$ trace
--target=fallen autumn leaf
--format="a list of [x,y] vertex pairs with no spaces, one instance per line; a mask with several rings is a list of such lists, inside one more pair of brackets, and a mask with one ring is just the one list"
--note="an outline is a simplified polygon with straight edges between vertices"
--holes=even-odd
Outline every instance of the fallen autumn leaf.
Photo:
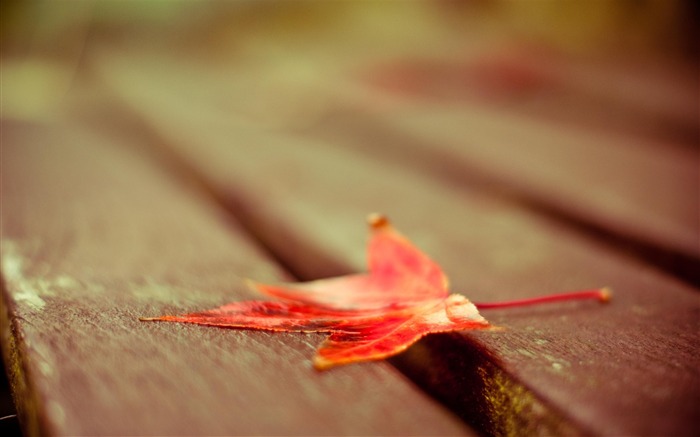
[[386,217],[374,214],[368,218],[372,234],[368,249],[368,273],[293,284],[270,285],[251,282],[251,287],[278,300],[272,301],[248,301],[231,303],[212,310],[176,316],[162,316],[140,320],[179,322],[221,327],[297,332],[319,332],[331,334],[320,346],[314,359],[314,367],[320,370],[341,364],[382,359],[398,354],[427,334],[478,329],[490,329],[491,325],[479,314],[478,309],[525,305],[550,301],[594,298],[606,302],[609,298],[609,289],[597,289],[502,303],[474,304],[461,294],[449,294],[447,278],[439,266],[392,227]]

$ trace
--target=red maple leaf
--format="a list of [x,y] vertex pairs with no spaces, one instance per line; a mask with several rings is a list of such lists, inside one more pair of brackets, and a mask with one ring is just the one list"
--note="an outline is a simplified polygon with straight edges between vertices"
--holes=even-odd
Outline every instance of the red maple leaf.
[[271,285],[250,282],[255,289],[278,300],[272,301],[248,301],[231,303],[212,310],[176,316],[165,316],[140,319],[146,321],[170,321],[221,327],[300,332],[321,332],[330,334],[327,340],[320,346],[314,359],[314,368],[325,369],[340,364],[362,361],[383,359],[400,353],[425,335],[432,333],[492,328],[479,313],[476,307],[487,308],[520,305],[553,300],[584,298],[608,299],[609,295],[606,289],[593,290],[519,301],[491,304],[474,304],[461,294],[449,294],[447,278],[440,267],[393,228],[385,217],[373,214],[369,219],[372,234],[368,249],[368,273],[293,284]]

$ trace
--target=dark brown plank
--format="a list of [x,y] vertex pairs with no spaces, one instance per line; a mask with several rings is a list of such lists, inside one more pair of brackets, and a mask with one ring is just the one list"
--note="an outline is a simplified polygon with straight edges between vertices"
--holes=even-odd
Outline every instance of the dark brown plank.
[[290,335],[138,322],[138,317],[208,308],[251,297],[240,280],[243,276],[276,281],[286,277],[236,225],[225,218],[186,184],[179,185],[123,143],[138,147],[133,138],[112,131],[109,138],[74,125],[49,126],[5,121],[2,125],[2,305],[0,313],[3,348],[26,435],[318,435],[471,434],[460,420],[408,383],[402,375],[385,363],[362,367],[347,367],[320,374],[311,368],[310,361],[321,335]]
[[[457,191],[444,184],[355,151],[340,149],[322,141],[283,133],[267,132],[246,122],[240,122],[203,98],[196,106],[184,107],[152,77],[133,75],[126,82],[114,68],[104,74],[126,105],[152,128],[166,156],[173,154],[214,189],[218,197],[254,231],[298,276],[307,279],[364,269],[364,229],[360,219],[369,211],[383,211],[395,217],[398,226],[445,267],[456,289],[479,301],[524,297],[534,294],[609,285],[616,291],[612,304],[601,308],[596,302],[487,313],[492,322],[509,328],[505,333],[481,333],[429,338],[395,363],[487,434],[513,434],[690,435],[695,433],[700,397],[700,375],[697,356],[700,300],[697,292],[648,266],[614,252],[540,216],[465,186]],[[152,89],[149,94],[134,91]]]
[[465,103],[457,106],[427,104],[395,107],[390,111],[377,108],[375,96],[362,102],[353,96],[347,106],[320,122],[317,128],[325,139],[351,147],[368,150],[400,163],[429,171],[433,176],[458,184],[478,183],[499,194],[505,193],[534,208],[573,224],[605,241],[616,241],[619,246],[629,246],[642,257],[652,261],[694,284],[700,284],[700,148],[681,147],[670,141],[640,138],[609,131],[592,130],[535,119],[529,116],[482,105]]
[[[131,93],[178,92],[173,104],[213,105],[266,127],[305,130],[328,141],[377,154],[402,165],[414,166],[452,183],[471,185],[477,183],[501,196],[506,193],[515,200],[569,224],[609,244],[623,248],[698,286],[700,281],[700,149],[675,140],[672,135],[649,136],[631,135],[617,129],[591,128],[587,124],[556,123],[551,118],[534,116],[528,111],[495,102],[486,103],[475,98],[455,102],[398,98],[362,81],[377,61],[359,57],[342,68],[334,68],[328,58],[310,60],[309,74],[288,78],[283,68],[245,63],[240,66],[212,61],[195,65],[146,53],[121,57],[112,53],[97,59],[96,68],[106,70],[115,68],[121,71],[121,80],[132,85]],[[669,127],[674,119],[687,126],[688,95],[697,95],[697,83],[685,79],[667,83],[675,78],[673,68],[655,68],[628,81],[624,80],[636,71],[624,63],[599,66],[559,59],[537,68],[552,71],[565,90],[572,88],[574,97],[593,90],[602,100],[591,107],[612,106],[617,117],[626,106],[639,106],[644,116],[631,115],[634,124],[651,124],[654,119]],[[138,80],[139,73],[168,78],[160,91]],[[580,99],[573,99],[571,111],[586,110]],[[567,74],[579,68],[592,74]],[[180,79],[164,72],[181,71]],[[606,106],[604,96],[617,103]],[[656,81],[664,81],[657,87],[648,86]],[[650,108],[657,99],[659,108]],[[606,92],[614,87],[620,92]]]

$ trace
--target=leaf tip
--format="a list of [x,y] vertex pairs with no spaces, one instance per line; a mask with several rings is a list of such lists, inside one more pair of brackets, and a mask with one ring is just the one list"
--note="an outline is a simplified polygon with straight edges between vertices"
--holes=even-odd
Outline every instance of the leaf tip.
[[322,371],[327,370],[334,366],[335,363],[322,357],[318,355],[314,357],[313,361],[313,365],[314,369],[318,371]]
[[384,215],[377,213],[373,213],[368,215],[367,219],[368,223],[372,229],[381,229],[390,225],[389,219]]

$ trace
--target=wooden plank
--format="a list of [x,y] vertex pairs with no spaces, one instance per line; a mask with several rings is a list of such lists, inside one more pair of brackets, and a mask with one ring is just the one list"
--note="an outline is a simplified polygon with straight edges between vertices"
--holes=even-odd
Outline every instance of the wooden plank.
[[635,138],[652,138],[695,147],[700,130],[697,121],[697,66],[691,62],[655,55],[591,53],[587,55],[567,53],[545,44],[519,41],[507,41],[499,45],[489,47],[482,43],[469,52],[464,51],[447,55],[426,57],[419,54],[410,54],[397,59],[376,61],[364,65],[365,74],[361,76],[375,98],[379,94],[410,105],[437,104],[455,109],[474,105],[533,117],[557,125],[569,125],[576,129],[614,131]]
[[352,147],[371,151],[388,159],[428,171],[436,177],[458,184],[479,184],[499,195],[506,195],[537,210],[559,218],[599,238],[636,251],[639,255],[695,285],[700,282],[700,149],[677,146],[664,141],[642,140],[610,132],[592,131],[554,124],[498,109],[466,104],[455,107],[429,105],[373,110],[366,99],[361,105],[355,98],[350,109],[340,109],[319,123],[317,132],[330,141]]
[[[478,183],[495,191],[504,192],[540,211],[558,217],[606,241],[623,246],[698,286],[700,281],[700,155],[697,118],[697,66],[664,59],[599,56],[583,59],[535,46],[511,45],[505,49],[433,59],[409,58],[368,67],[370,81],[352,81],[335,92],[334,110],[314,127],[336,143],[345,142],[354,148],[367,148],[402,163],[431,171],[434,175],[458,183]],[[401,90],[402,82],[408,82],[408,90]],[[600,123],[590,119],[596,117],[604,118]]]
[[[469,99],[452,104],[441,100],[400,100],[357,80],[356,76],[317,59],[307,75],[287,77],[284,68],[240,66],[213,61],[193,65],[144,53],[128,56],[132,71],[121,68],[122,76],[132,75],[136,87],[143,87],[138,74],[158,75],[164,83],[160,89],[140,88],[140,93],[179,92],[179,104],[218,105],[266,127],[306,130],[333,143],[370,151],[400,164],[417,167],[452,183],[469,185],[477,183],[499,195],[507,195],[531,208],[559,219],[605,242],[634,254],[699,287],[700,282],[700,148],[686,145],[668,135],[648,138],[622,133],[614,129],[592,129],[586,124],[553,123],[551,118],[536,117],[521,109]],[[601,99],[608,93],[616,108],[638,105],[643,115],[631,116],[636,124],[652,124],[647,118],[657,119],[668,127],[675,118],[685,127],[689,120],[679,115],[689,108],[687,95],[697,95],[696,82],[678,79],[678,84],[664,83],[675,77],[670,70],[653,69],[632,81],[623,82],[630,69],[590,66],[591,75],[568,75],[572,63],[561,59],[548,60],[551,65],[538,67],[554,75],[563,88],[578,96],[593,88]],[[118,56],[111,52],[95,63],[108,69]],[[663,99],[648,84],[662,80]],[[602,92],[616,84],[630,92]],[[204,92],[204,83],[215,84],[215,90]],[[354,70],[368,70],[367,60]],[[179,80],[169,72],[183,70]],[[655,98],[664,103],[650,109]],[[199,80],[181,80],[186,74]],[[568,110],[576,112],[577,99]],[[264,89],[256,85],[258,81],[266,83]],[[637,95],[648,87],[648,94]]]
[[348,367],[325,373],[315,372],[309,364],[321,335],[291,335],[138,322],[138,317],[208,308],[253,296],[242,284],[241,276],[277,281],[287,277],[242,231],[188,185],[176,183],[124,143],[138,148],[138,142],[126,133],[110,132],[110,138],[74,125],[51,126],[5,121],[2,125],[2,305],[0,313],[3,348],[26,435],[50,435],[277,435],[472,434],[457,417],[409,384],[402,375],[386,363],[368,367]]
[[290,134],[266,132],[203,100],[195,106],[184,107],[153,78],[111,67],[101,73],[130,110],[151,126],[164,153],[188,165],[216,192],[218,197],[301,278],[308,279],[364,269],[364,227],[359,220],[369,211],[382,211],[394,216],[399,227],[446,268],[456,291],[463,291],[477,301],[516,298],[541,293],[608,285],[616,291],[613,302],[607,308],[589,303],[487,313],[490,320],[509,329],[504,333],[479,333],[430,337],[393,362],[485,433],[498,435],[549,434],[642,435],[695,433],[700,397],[700,378],[697,354],[700,302],[697,292],[655,270],[588,240],[557,223],[466,186],[458,190],[358,151],[342,150],[324,142]]

